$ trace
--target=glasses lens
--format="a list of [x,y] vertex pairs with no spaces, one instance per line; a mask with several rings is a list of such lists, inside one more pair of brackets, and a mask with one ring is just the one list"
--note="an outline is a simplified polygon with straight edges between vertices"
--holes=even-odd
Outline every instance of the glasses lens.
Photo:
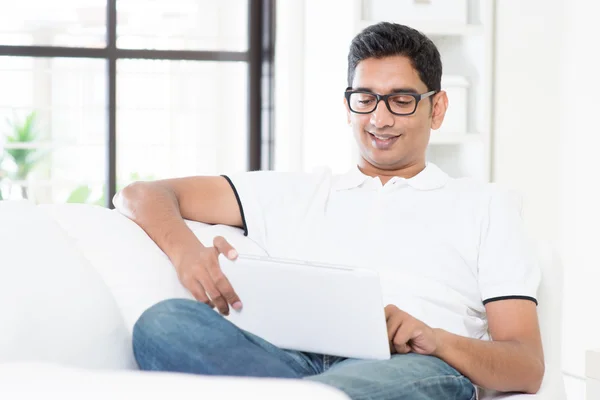
[[355,112],[370,112],[374,110],[376,106],[376,98],[374,95],[366,93],[352,93],[350,96],[350,109]]
[[416,105],[416,101],[414,97],[409,95],[397,95],[391,97],[388,99],[391,110],[395,113],[400,114],[409,114],[415,111]]

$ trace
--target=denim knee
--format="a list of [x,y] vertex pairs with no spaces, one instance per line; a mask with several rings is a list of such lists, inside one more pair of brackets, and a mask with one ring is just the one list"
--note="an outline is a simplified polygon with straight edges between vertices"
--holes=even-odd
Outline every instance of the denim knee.
[[457,371],[438,358],[411,353],[400,355],[395,355],[389,360],[376,361],[360,360],[346,360],[340,362],[322,374],[306,378],[332,386],[344,391],[352,400],[395,400],[400,399],[423,400],[439,399],[456,400],[470,400],[474,398],[475,390],[471,382]]
[[135,333],[154,334],[170,329],[174,326],[174,322],[179,321],[187,316],[203,321],[209,320],[218,316],[210,307],[205,304],[186,299],[170,299],[159,302],[147,309],[139,318],[134,326],[134,339]]
[[157,353],[168,352],[179,334],[185,334],[186,326],[193,324],[199,326],[210,326],[212,321],[220,316],[207,305],[196,301],[184,299],[170,299],[158,303],[149,308],[142,314],[134,325],[132,341],[134,355],[141,369],[152,369],[151,360],[155,358]]

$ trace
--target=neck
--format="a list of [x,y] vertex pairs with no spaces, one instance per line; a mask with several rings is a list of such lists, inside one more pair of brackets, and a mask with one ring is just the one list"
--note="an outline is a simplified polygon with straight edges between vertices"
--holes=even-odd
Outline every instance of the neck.
[[385,169],[379,168],[371,164],[362,158],[361,158],[358,164],[360,171],[366,175],[373,177],[378,177],[384,185],[393,177],[400,177],[408,179],[413,177],[423,171],[426,165],[425,161],[423,160],[407,164],[397,168],[389,169]]

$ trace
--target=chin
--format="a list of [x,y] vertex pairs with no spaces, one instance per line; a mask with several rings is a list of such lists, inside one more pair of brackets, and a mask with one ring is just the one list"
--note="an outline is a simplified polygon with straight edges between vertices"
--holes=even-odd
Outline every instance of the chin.
[[367,156],[363,158],[373,166],[384,170],[389,169],[393,169],[397,166],[402,164],[402,161],[405,157],[401,154],[393,154],[390,152],[384,155],[380,154],[376,154],[372,151],[368,151]]

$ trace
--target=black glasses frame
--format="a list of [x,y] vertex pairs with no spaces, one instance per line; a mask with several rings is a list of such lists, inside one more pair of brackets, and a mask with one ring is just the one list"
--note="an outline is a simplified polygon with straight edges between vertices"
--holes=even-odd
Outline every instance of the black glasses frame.
[[[399,116],[408,116],[415,113],[420,101],[437,93],[435,90],[420,94],[407,92],[396,92],[385,95],[382,95],[365,90],[354,90],[350,87],[347,87],[345,93],[345,97],[347,101],[349,109],[356,114],[369,114],[375,111],[380,101],[384,101],[387,108],[392,114]],[[415,99],[415,106],[412,112],[408,113],[395,113],[391,108],[388,99],[397,95],[410,96]],[[376,100],[372,110],[368,111],[356,111],[352,108],[350,100],[351,95],[355,93],[363,93],[375,96]]]

